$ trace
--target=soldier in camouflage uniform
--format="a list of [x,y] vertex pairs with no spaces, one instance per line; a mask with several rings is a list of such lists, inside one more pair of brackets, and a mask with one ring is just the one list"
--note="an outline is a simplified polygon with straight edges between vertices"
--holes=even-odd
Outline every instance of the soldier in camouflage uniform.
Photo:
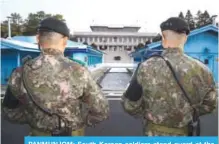
[[[193,109],[185,98],[182,91],[173,76],[165,61],[159,57],[152,57],[147,60],[139,64],[127,89],[123,96],[122,104],[126,112],[133,116],[143,116],[144,122],[144,135],[149,136],[184,136],[188,135],[188,124],[192,119]],[[194,107],[199,110],[199,116],[201,116],[212,112],[216,107],[216,98],[217,100],[216,86],[211,72],[208,67],[198,60],[191,57],[183,53],[183,48],[189,33],[189,28],[187,23],[181,19],[177,18],[171,18],[161,24],[162,36],[162,43],[164,50],[161,55],[169,60],[172,66],[177,73],[180,81],[185,90],[188,94]]]
[[[108,118],[109,112],[109,107],[107,99],[104,96],[96,82],[93,79],[87,68],[63,56],[69,35],[69,31],[65,23],[62,22],[53,18],[47,18],[41,22],[38,30],[37,39],[41,49],[41,54],[37,58],[29,60],[21,67],[17,68],[12,74],[9,81],[7,90],[3,104],[3,111],[5,116],[9,121],[22,124],[29,124],[31,128],[31,135],[41,136],[46,135],[51,135],[51,132],[58,123],[57,117],[52,117],[46,114],[37,107],[29,97],[20,76],[23,74],[26,82],[27,89],[33,93],[33,97],[40,106],[62,116],[62,118],[68,122],[67,127],[71,128],[72,132],[72,135],[84,135],[84,126],[89,126],[94,125]],[[82,102],[88,106],[86,116],[80,106]],[[60,125],[64,125],[63,121]]]

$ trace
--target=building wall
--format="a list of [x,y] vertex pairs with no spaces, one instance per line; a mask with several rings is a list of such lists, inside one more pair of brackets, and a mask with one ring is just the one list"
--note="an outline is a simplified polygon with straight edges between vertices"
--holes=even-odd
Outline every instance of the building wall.
[[95,43],[96,44],[98,49],[101,50],[101,47],[105,47],[106,49],[110,49],[110,47],[117,47],[119,49],[120,47],[125,50],[127,48],[131,48],[132,52],[133,51],[135,46],[136,46],[140,43],[146,44],[144,43],[149,40],[152,41],[153,36],[134,36],[136,37],[128,36],[109,36],[104,36],[98,35],[100,36],[85,35],[87,36],[81,35],[83,36],[77,35],[77,41],[82,43],[85,42],[87,42],[89,46],[90,45],[93,43]]
[[[211,70],[214,76],[216,82],[218,82],[218,34],[210,32],[204,32],[206,33],[202,33],[192,36],[190,36],[187,41],[184,48],[184,52],[190,56],[196,58],[200,60],[204,63],[207,59],[208,60],[208,64],[206,64]],[[137,57],[133,60],[136,62],[140,62],[141,58],[139,57]],[[207,51],[208,49],[208,53]]]
[[17,51],[3,50],[1,50],[1,84],[5,85],[6,83],[7,85],[7,77],[8,79],[11,74],[11,71],[15,68],[17,67]]
[[[113,27],[113,28],[105,26],[91,26],[92,32],[75,32],[74,35],[78,42],[84,43],[85,42],[89,45],[95,44],[97,48],[97,49],[102,51],[107,54],[104,57],[104,63],[129,63],[133,61],[133,59],[126,53],[134,51],[134,48],[140,43],[145,44],[148,40],[150,41],[158,34],[152,33],[140,33],[137,31],[141,28],[139,27]],[[120,56],[121,60],[120,61],[116,61],[114,60],[114,56]]]
[[102,63],[102,56],[98,55],[93,55],[89,54],[88,57],[88,65],[91,66],[89,65],[93,65],[97,64]]
[[85,62],[86,65],[88,65],[87,54],[85,53],[72,53],[72,58]]
[[102,55],[97,55],[86,53],[73,53],[72,56],[72,58],[85,62],[87,66],[89,66],[97,64],[102,63]]
[[7,85],[7,80],[11,74],[12,70],[15,68],[20,67],[18,66],[22,65],[22,58],[28,55],[29,55],[33,58],[39,55],[39,53],[35,52],[25,52],[9,49],[7,50],[1,50],[1,84],[5,85],[6,83]]
[[[133,59],[133,58],[129,56],[127,51],[121,50],[115,50],[117,51],[111,50],[106,50],[108,51],[103,51],[106,53],[104,57],[104,63],[132,63]],[[117,61],[119,60],[114,60],[115,55],[116,56],[120,56],[121,58],[121,60]]]
[[207,60],[208,62],[208,64],[206,64],[212,71],[214,75],[215,80],[218,82],[218,35],[212,33],[206,32],[207,33],[202,33],[189,38],[185,46],[185,50],[184,48],[185,53],[204,62]]
[[[7,84],[7,79],[10,76],[13,69],[18,67],[18,66],[22,65],[22,59],[28,55],[29,55],[33,58],[37,57],[41,53],[37,52],[36,52],[18,51],[14,49],[9,49],[7,50],[1,50],[1,84],[3,85]],[[100,63],[102,63],[102,54],[94,54],[79,52],[80,53],[69,52],[65,52],[65,56],[80,60],[84,62],[86,61],[86,66],[93,65]]]

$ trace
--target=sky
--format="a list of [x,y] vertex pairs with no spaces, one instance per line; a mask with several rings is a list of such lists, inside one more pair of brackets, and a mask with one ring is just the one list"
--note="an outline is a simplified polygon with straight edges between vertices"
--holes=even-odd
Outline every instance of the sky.
[[12,13],[15,12],[19,13],[23,18],[27,17],[29,13],[33,13],[41,10],[47,13],[56,14],[62,14],[66,20],[67,24],[73,34],[76,31],[90,31],[90,25],[125,26],[136,26],[136,25],[141,27],[140,32],[153,32],[159,33],[160,31],[159,24],[168,18],[174,16],[178,16],[181,10],[185,14],[188,9],[192,12],[194,17],[199,9],[203,12],[207,10],[210,15],[219,15],[218,0],[0,0],[1,21],[3,20]]

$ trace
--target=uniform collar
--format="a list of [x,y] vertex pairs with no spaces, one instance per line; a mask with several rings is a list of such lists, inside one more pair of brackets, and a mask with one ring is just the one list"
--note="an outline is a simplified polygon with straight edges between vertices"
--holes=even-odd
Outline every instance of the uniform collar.
[[162,55],[173,54],[179,54],[179,55],[183,54],[183,51],[179,48],[165,48],[162,54]]
[[45,48],[41,50],[43,55],[59,55],[64,56],[63,52],[62,52],[59,50],[51,48]]

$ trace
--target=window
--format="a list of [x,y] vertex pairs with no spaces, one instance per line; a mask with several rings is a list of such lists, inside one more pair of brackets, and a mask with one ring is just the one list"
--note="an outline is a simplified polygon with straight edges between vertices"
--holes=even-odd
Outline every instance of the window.
[[119,42],[122,42],[122,37],[120,37],[119,40]]
[[117,37],[112,38],[114,39],[114,42],[117,42]]

